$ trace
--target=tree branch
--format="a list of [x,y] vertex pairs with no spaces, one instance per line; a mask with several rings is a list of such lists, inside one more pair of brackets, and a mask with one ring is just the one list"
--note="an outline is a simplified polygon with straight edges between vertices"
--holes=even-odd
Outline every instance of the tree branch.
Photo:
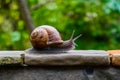
[[20,11],[22,15],[22,17],[25,23],[25,26],[29,32],[30,34],[31,32],[34,28],[35,28],[31,17],[30,14],[26,1],[27,0],[18,0],[18,6],[19,4]]
[[47,1],[43,3],[39,3],[34,6],[29,10],[31,11],[36,10],[41,7],[55,0],[47,0]]

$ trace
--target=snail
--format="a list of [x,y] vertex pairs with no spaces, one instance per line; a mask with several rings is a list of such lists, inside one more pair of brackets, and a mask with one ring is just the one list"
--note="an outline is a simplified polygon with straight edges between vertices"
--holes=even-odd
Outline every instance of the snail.
[[40,26],[34,29],[32,32],[30,36],[30,40],[32,45],[34,49],[38,50],[42,50],[55,51],[68,51],[74,49],[76,44],[75,43],[74,41],[80,37],[81,35],[81,34],[78,36],[74,38],[73,37],[75,31],[73,31],[73,32],[70,39],[65,41],[63,41],[61,37],[59,32],[54,27],[47,25],[44,25]]

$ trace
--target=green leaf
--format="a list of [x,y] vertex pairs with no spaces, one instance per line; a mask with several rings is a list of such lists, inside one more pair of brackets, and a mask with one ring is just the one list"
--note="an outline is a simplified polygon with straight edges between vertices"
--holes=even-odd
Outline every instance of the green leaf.
[[14,42],[19,41],[21,39],[21,35],[20,32],[19,32],[15,31],[17,32],[12,32],[11,35],[11,41]]

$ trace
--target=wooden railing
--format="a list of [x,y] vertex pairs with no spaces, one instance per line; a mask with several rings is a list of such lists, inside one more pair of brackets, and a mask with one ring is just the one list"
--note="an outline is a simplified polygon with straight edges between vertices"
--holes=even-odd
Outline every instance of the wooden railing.
[[28,65],[33,66],[78,66],[76,65],[81,66],[120,66],[120,53],[119,55],[120,51],[118,50],[110,50],[106,51],[102,50],[73,50],[66,52],[58,52],[50,51],[52,52],[42,51],[34,51],[26,50],[24,51],[0,51],[0,65],[3,66],[8,65],[6,66],[11,65],[16,65],[23,66],[25,65],[30,66]]

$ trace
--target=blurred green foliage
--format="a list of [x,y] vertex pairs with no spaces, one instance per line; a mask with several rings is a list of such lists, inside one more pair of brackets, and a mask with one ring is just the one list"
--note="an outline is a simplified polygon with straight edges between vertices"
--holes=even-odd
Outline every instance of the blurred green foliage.
[[[74,30],[76,31],[74,36],[76,36],[80,34],[84,34],[83,35],[80,39],[76,40],[76,43],[79,45],[75,48],[78,49],[106,49],[104,50],[111,49],[119,49],[120,47],[120,0],[54,0],[48,3],[47,3],[35,10],[31,10],[33,7],[39,3],[41,3],[41,4],[47,1],[48,0],[27,0],[28,6],[29,7],[31,16],[36,27],[42,25],[50,25],[56,27],[59,31],[60,32],[63,39],[64,40],[69,39],[72,32]],[[29,41],[29,34],[24,26],[24,22],[21,18],[21,16],[18,5],[17,0],[1,0],[0,3],[0,49],[3,50],[11,49],[14,50],[19,49],[17,50],[24,49],[31,47],[31,45]]]

